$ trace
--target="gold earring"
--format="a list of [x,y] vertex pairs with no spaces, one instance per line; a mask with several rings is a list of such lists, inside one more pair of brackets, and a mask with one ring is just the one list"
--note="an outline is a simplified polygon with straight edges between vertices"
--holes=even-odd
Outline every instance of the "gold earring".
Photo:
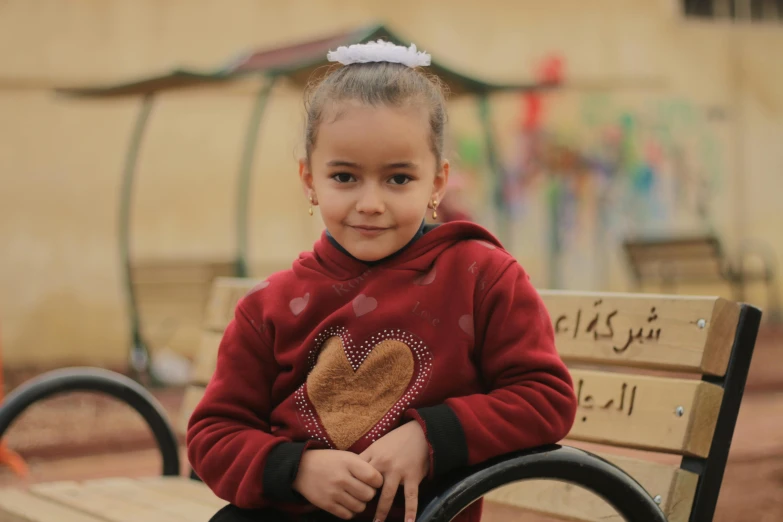
[[313,206],[314,203],[312,195],[310,197],[309,195],[310,206],[308,211],[310,216],[313,216],[314,213]]
[[433,219],[437,219],[437,211],[438,201],[435,199],[433,199],[432,202],[432,206],[433,210],[432,217]]

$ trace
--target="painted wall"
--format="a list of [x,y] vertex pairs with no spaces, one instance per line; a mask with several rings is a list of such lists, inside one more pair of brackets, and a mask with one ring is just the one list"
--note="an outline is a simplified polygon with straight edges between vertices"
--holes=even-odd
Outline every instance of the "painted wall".
[[[215,68],[248,49],[292,42],[380,20],[457,69],[497,81],[532,80],[536,63],[555,51],[563,57],[569,88],[546,97],[540,137],[543,143],[562,147],[595,164],[570,176],[566,167],[550,166],[543,175],[520,166],[520,98],[502,95],[493,101],[493,122],[504,166],[527,187],[511,200],[515,217],[507,229],[507,242],[540,286],[621,290],[627,288],[627,272],[616,243],[628,227],[665,230],[714,226],[731,250],[744,240],[760,241],[783,260],[782,214],[777,199],[783,188],[783,88],[783,63],[763,57],[783,44],[783,28],[684,23],[671,1],[626,0],[522,2],[504,0],[433,2],[300,1],[278,2],[253,0],[170,2],[155,0],[74,0],[70,2],[10,0],[0,3],[0,334],[5,365],[122,364],[128,351],[128,324],[121,284],[116,219],[122,161],[138,107],[138,100],[80,101],[57,98],[49,89],[55,85],[109,83],[162,72],[177,66]],[[142,147],[134,202],[132,251],[134,259],[230,259],[234,246],[234,197],[242,138],[257,85],[247,82],[228,89],[206,89],[162,96],[156,103]],[[302,120],[300,93],[284,85],[276,88],[261,129],[251,197],[251,262],[257,275],[287,264],[299,251],[309,248],[320,231],[319,220],[310,218],[295,175]],[[474,101],[455,100],[452,109],[454,153],[481,135]],[[198,322],[192,318],[179,331],[148,316],[148,333],[166,340],[185,355],[194,351]],[[478,218],[495,230],[498,226],[486,204],[490,193],[482,175],[472,193]],[[551,209],[558,208],[558,249],[553,249]],[[613,165],[607,158],[619,150],[627,152]],[[633,220],[617,218],[627,208],[636,212]],[[765,303],[764,293],[754,292],[750,301]],[[697,291],[727,293],[723,287]]]

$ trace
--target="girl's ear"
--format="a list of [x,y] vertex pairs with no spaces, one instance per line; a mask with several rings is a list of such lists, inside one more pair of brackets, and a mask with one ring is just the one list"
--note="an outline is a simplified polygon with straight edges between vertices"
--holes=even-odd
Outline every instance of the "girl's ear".
[[432,198],[440,202],[445,195],[448,182],[450,166],[449,161],[444,159],[443,163],[439,172],[436,174],[433,186],[433,191]]
[[302,184],[303,190],[306,197],[315,199],[315,193],[313,183],[313,177],[306,159],[302,158],[299,161],[299,174],[300,180]]

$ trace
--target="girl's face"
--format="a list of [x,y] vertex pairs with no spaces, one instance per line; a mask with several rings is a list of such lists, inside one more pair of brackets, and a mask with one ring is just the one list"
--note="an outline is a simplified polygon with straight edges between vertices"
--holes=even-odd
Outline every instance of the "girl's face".
[[430,145],[430,129],[427,112],[414,105],[401,107],[371,106],[352,101],[345,101],[326,111],[319,126],[309,165],[305,160],[300,160],[300,174],[306,194],[318,204],[326,227],[338,243],[356,258],[365,261],[376,261],[394,253],[406,245],[418,230],[433,199],[440,201],[445,190],[449,167],[446,161],[438,166]]

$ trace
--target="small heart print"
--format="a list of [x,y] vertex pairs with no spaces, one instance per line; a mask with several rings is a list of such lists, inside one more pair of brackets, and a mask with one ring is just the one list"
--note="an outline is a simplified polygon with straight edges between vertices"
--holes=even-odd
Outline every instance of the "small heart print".
[[474,328],[473,317],[470,315],[464,315],[459,318],[458,324],[460,328],[468,335],[472,338],[474,337]]
[[303,297],[294,298],[289,304],[290,309],[294,316],[297,316],[304,310],[308,303],[310,298],[310,294],[306,293]]
[[429,285],[435,280],[436,274],[436,268],[433,266],[429,272],[418,277],[414,280],[414,284],[421,286]]
[[480,244],[486,248],[493,250],[497,247],[496,246],[486,241],[480,240],[476,240],[476,242]]
[[371,312],[376,309],[378,304],[376,299],[372,297],[365,296],[364,294],[359,294],[353,301],[353,308],[357,318]]
[[270,283],[266,280],[264,280],[253,287],[246,295],[249,295],[264,289],[268,287]]

